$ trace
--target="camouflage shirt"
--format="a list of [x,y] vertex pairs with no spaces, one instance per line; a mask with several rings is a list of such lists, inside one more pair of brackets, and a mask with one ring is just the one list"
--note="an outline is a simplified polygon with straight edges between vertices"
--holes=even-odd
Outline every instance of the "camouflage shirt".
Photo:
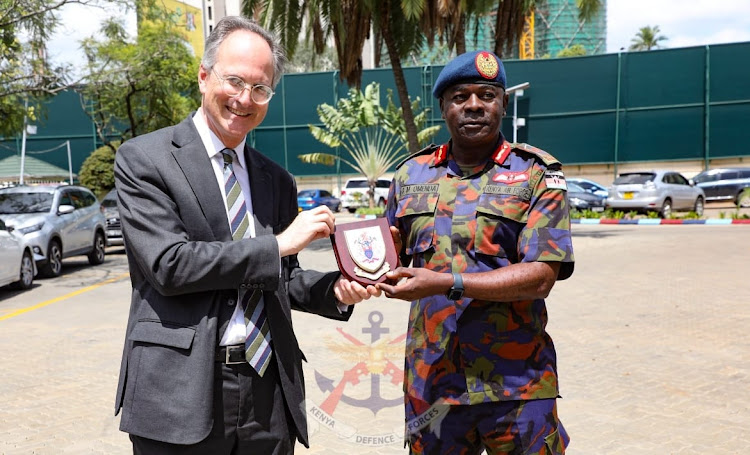
[[[397,169],[390,191],[386,214],[390,224],[399,228],[404,246],[401,258],[409,258],[414,266],[445,273],[458,272],[464,273],[485,272],[521,262],[545,261],[562,263],[558,279],[566,279],[573,271],[573,257],[568,206],[560,163],[548,153],[525,144],[513,144],[503,141],[486,165],[479,166],[464,175],[450,154],[450,144],[430,147],[410,157]],[[410,421],[426,412],[437,402],[452,404],[473,404],[496,401],[553,398],[558,395],[555,349],[546,329],[547,315],[544,299],[508,302],[479,301],[467,298],[454,302],[440,294],[412,302],[409,320],[405,366],[406,418]]]

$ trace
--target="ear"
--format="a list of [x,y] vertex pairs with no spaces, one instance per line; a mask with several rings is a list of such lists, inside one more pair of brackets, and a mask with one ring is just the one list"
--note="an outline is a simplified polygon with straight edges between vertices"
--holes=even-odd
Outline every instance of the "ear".
[[206,92],[207,88],[209,73],[210,70],[207,70],[202,64],[199,66],[198,79],[200,92],[203,94]]
[[441,95],[441,97],[439,99],[439,106],[441,114],[441,118],[443,118],[444,120],[445,117],[443,109],[444,105],[444,100]]

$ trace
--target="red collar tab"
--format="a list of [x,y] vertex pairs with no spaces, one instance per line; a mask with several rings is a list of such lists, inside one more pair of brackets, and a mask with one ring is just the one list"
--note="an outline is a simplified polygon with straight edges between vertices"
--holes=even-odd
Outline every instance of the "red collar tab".
[[449,143],[440,145],[435,151],[433,161],[433,166],[437,166],[441,164],[446,161],[448,157]]
[[507,158],[508,154],[510,153],[511,147],[509,142],[504,140],[492,155],[492,159],[498,164],[503,164]]

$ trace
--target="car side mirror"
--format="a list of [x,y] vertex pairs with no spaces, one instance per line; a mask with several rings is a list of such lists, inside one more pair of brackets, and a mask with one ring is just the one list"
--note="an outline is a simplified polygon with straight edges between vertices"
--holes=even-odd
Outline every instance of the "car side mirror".
[[15,229],[15,227],[13,226],[8,226],[6,225],[4,229],[8,232],[10,233],[14,231]]
[[71,205],[60,205],[58,209],[58,215],[63,215],[71,213],[75,210],[75,207]]
[[695,186],[695,183],[693,179],[689,179],[688,182],[690,186]]

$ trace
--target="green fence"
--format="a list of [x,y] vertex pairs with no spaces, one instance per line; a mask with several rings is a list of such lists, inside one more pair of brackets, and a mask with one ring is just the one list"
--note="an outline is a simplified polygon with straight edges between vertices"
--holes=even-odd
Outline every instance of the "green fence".
[[[517,130],[518,139],[549,151],[565,164],[621,163],[638,161],[703,160],[707,165],[710,159],[750,156],[750,43],[731,44],[572,58],[505,62],[509,86],[529,82],[530,86],[517,101],[518,116],[525,119],[527,125]],[[249,136],[250,143],[298,176],[334,174],[335,168],[302,163],[296,156],[310,152],[334,152],[317,142],[309,133],[308,124],[320,124],[315,109],[321,103],[333,104],[347,95],[348,89],[335,72],[285,75],[278,87],[265,122]],[[74,173],[97,145],[92,124],[85,115],[76,93],[63,93],[50,102],[48,119],[39,125],[38,134],[27,138],[27,152],[49,149],[71,139]],[[432,98],[431,90],[441,66],[405,67],[407,87],[412,98],[419,96],[423,105],[431,108],[431,124],[442,124],[437,101]],[[396,103],[398,99],[390,68],[364,71],[362,86],[374,81],[380,83],[382,102],[388,89],[392,89]],[[67,153],[63,150],[33,156],[67,169]],[[0,159],[20,151],[20,137],[0,142]],[[509,140],[513,135],[513,121],[508,116],[503,123],[503,132]],[[440,143],[448,139],[444,127],[435,140]],[[513,113],[512,96],[508,115]]]

